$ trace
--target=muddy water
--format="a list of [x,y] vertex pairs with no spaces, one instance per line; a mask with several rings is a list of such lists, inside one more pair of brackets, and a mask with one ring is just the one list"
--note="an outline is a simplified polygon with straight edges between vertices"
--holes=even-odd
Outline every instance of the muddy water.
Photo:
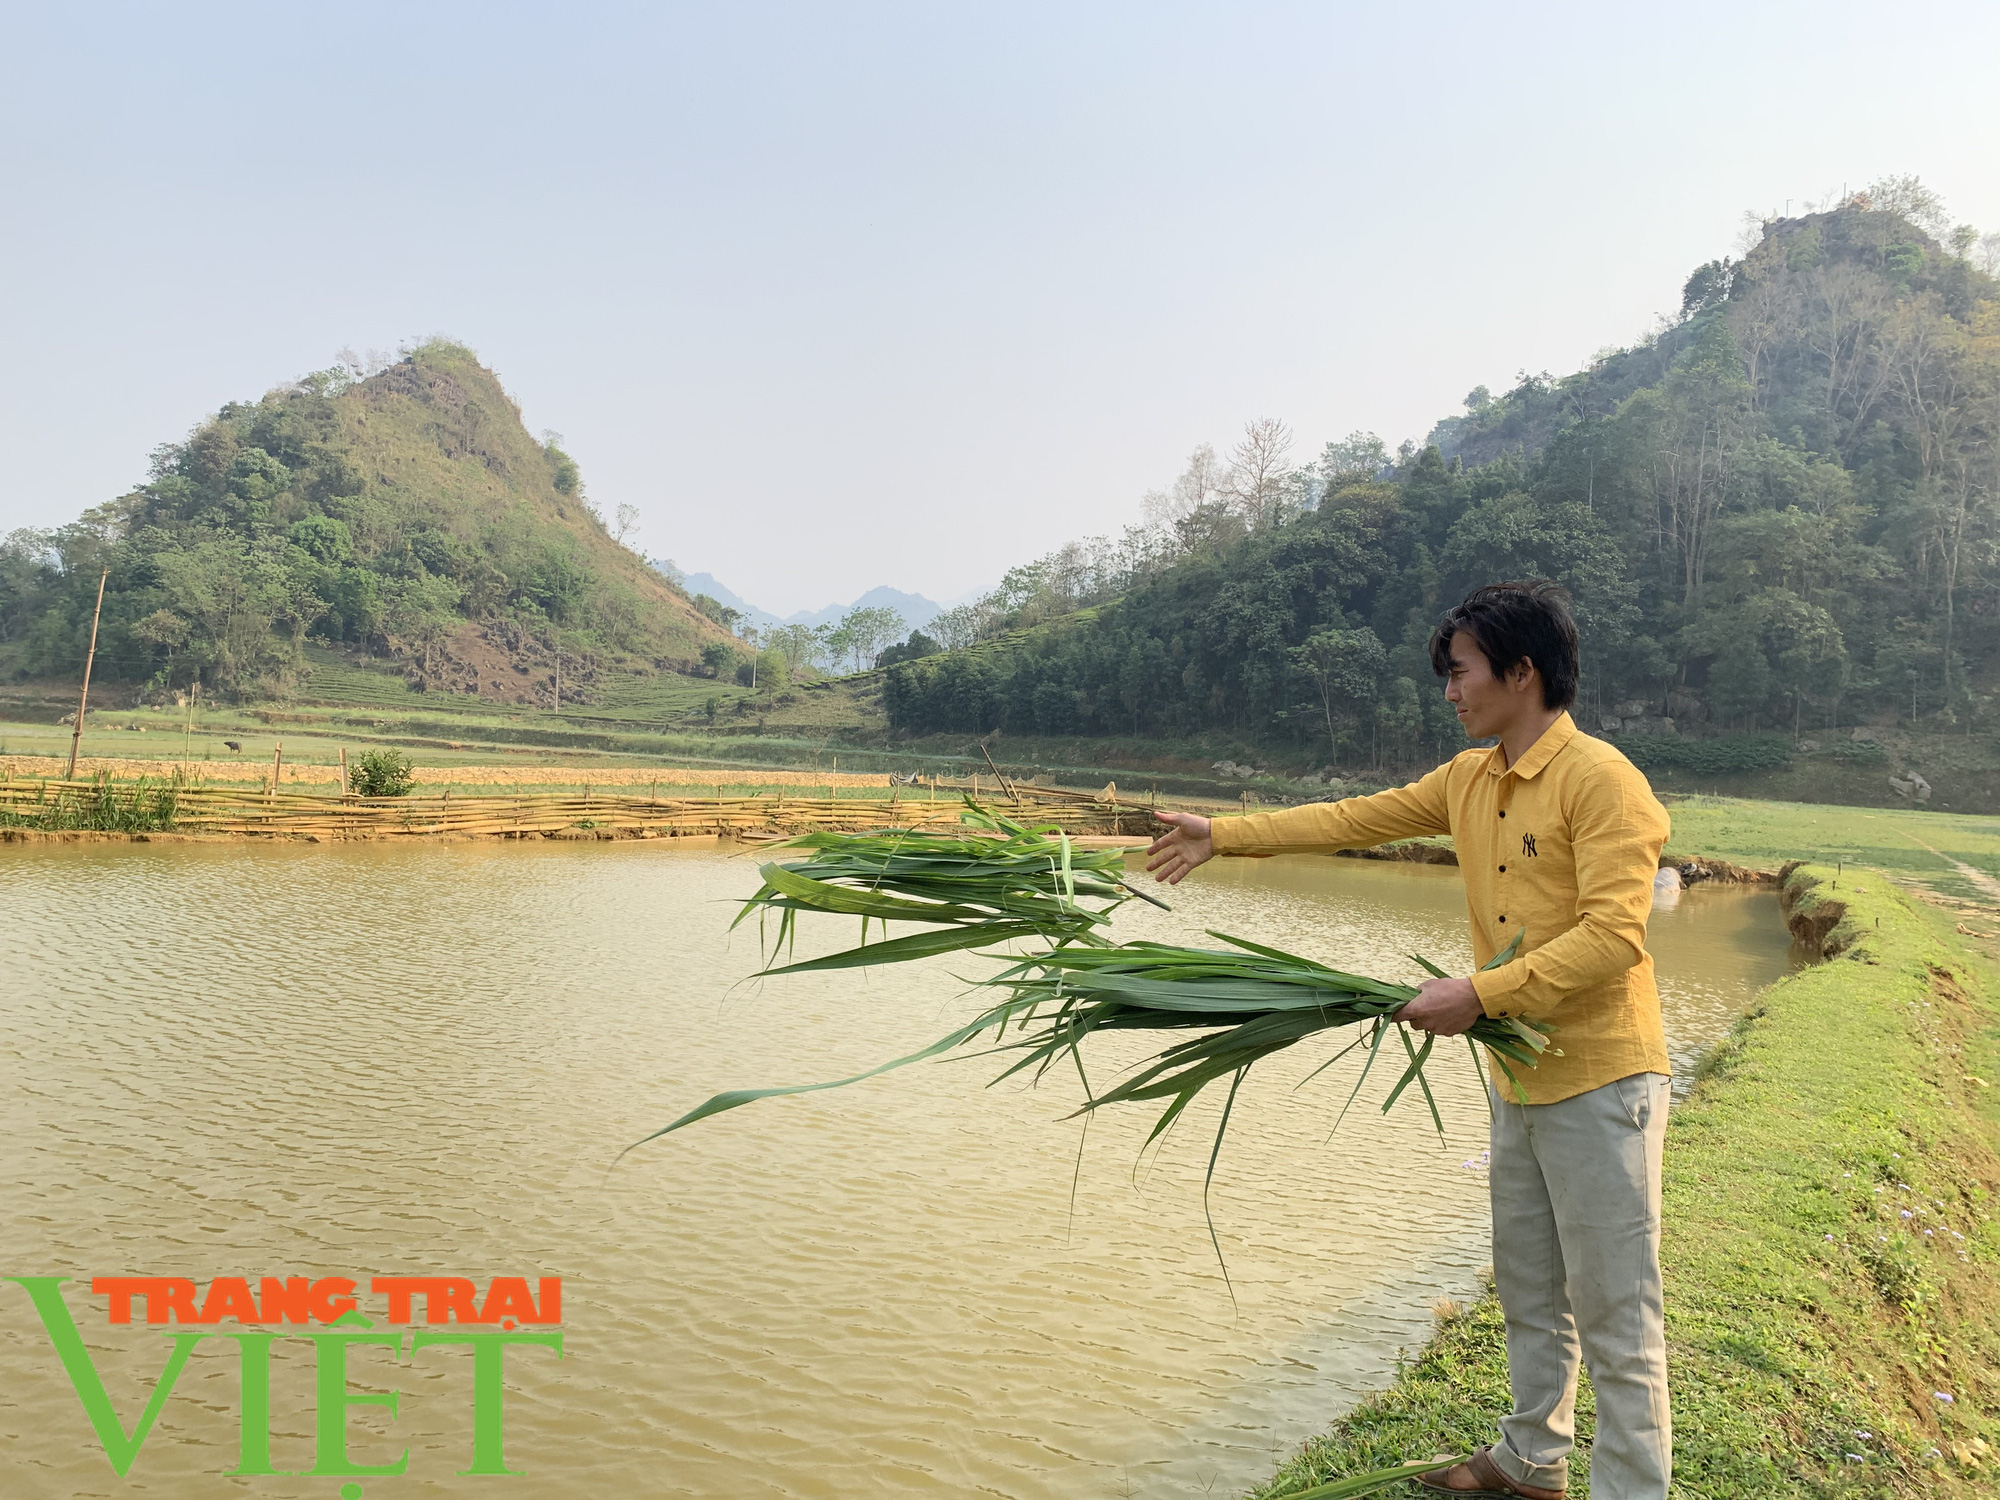
[[[350,1496],[1029,1497],[1229,1495],[1392,1370],[1397,1351],[1424,1338],[1434,1298],[1471,1292],[1485,1258],[1482,1108],[1466,1058],[1438,1070],[1446,1143],[1407,1102],[1385,1118],[1366,1099],[1328,1143],[1348,1065],[1293,1090],[1326,1049],[1280,1061],[1243,1091],[1210,1198],[1234,1304],[1200,1212],[1215,1110],[1196,1112],[1142,1163],[1143,1114],[1067,1122],[1074,1083],[987,1089],[988,1061],[927,1064],[851,1090],[763,1104],[644,1148],[607,1174],[615,1150],[719,1088],[839,1077],[928,1042],[968,1012],[950,976],[980,968],[966,957],[914,971],[731,987],[754,961],[755,940],[724,931],[752,871],[739,858],[651,845],[309,848],[92,846],[0,850],[0,1273],[15,1275],[371,1275],[562,1276],[564,1349],[509,1355],[505,1439],[513,1480],[471,1476],[471,1361],[463,1350],[353,1351],[354,1391],[400,1390],[399,1410],[357,1404],[348,1423],[354,1463],[410,1462],[401,1477],[237,1476],[238,1355],[223,1338],[200,1344],[127,1479],[113,1475],[20,1287],[0,1285],[0,1492],[10,1496]],[[1291,857],[1216,866],[1175,894],[1176,911],[1120,917],[1126,934],[1190,938],[1207,925],[1402,978],[1412,949],[1462,971],[1469,954],[1453,871]],[[1699,1049],[1788,961],[1772,897],[1696,888],[1654,925],[1676,1056]],[[159,1330],[114,1327],[80,1281],[69,1300],[128,1431],[169,1347]],[[273,1466],[313,1467],[313,1350],[294,1339],[275,1346]]]

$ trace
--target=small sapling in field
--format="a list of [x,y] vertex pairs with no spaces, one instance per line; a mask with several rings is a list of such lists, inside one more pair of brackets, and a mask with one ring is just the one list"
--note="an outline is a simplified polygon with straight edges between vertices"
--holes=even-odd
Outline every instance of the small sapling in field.
[[408,757],[393,749],[363,751],[350,772],[350,787],[355,794],[365,797],[397,797],[406,795],[411,790],[414,769]]

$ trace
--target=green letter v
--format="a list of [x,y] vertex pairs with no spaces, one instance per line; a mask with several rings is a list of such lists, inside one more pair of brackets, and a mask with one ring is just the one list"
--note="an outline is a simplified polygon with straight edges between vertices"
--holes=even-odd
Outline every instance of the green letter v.
[[173,1334],[174,1348],[131,1437],[127,1436],[59,1290],[66,1277],[4,1277],[24,1287],[31,1296],[45,1328],[113,1468],[120,1477],[125,1477],[195,1346],[207,1332]]

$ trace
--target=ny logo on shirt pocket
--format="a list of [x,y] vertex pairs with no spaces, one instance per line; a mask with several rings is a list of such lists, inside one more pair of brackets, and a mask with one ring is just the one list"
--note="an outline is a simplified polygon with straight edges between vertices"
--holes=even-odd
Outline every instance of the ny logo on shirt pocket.
[[1527,857],[1536,857],[1538,853],[1536,845],[1536,838],[1534,834],[1528,833],[1522,837],[1523,855]]

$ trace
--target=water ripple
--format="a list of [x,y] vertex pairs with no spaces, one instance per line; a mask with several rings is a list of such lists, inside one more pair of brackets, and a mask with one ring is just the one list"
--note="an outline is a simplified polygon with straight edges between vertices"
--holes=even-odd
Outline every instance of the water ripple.
[[[1393,1369],[1397,1351],[1424,1338],[1434,1297],[1469,1294],[1487,1257],[1483,1181],[1461,1165],[1484,1145],[1484,1111],[1468,1064],[1438,1075],[1450,1131],[1441,1149],[1421,1109],[1358,1110],[1329,1144],[1346,1064],[1292,1092],[1327,1049],[1303,1048],[1245,1086],[1211,1200],[1240,1310],[1232,1310],[1200,1210],[1213,1109],[1198,1110],[1140,1162],[1146,1116],[1108,1113],[1089,1128],[1074,1214],[1068,1201],[1080,1137],[1068,1086],[985,1088],[989,1061],[931,1064],[853,1090],[763,1105],[647,1147],[607,1174],[614,1152],[719,1087],[838,1077],[929,1041],[968,1009],[950,975],[977,969],[963,956],[913,971],[738,985],[756,957],[755,935],[725,933],[733,899],[754,883],[747,862],[657,846],[27,846],[0,851],[0,1129],[10,1143],[0,1249],[13,1274],[561,1274],[565,1279],[565,1360],[509,1360],[508,1449],[516,1493],[710,1497],[1167,1496],[1231,1492]],[[114,1480],[19,1292],[0,1325],[0,1489],[13,1496],[285,1494],[284,1479],[235,1480],[235,1360],[202,1346],[129,1481]],[[1404,978],[1411,948],[1461,969],[1468,959],[1461,891],[1449,872],[1287,858],[1226,864],[1178,890],[1175,913],[1120,917],[1126,935],[1193,939],[1207,925]],[[1677,1057],[1712,1039],[1785,961],[1771,898],[1692,892],[1656,931]],[[400,1370],[401,1418],[357,1407],[352,1448],[366,1462],[411,1447],[410,1474],[369,1492],[470,1496],[468,1367],[445,1351]],[[80,1321],[128,1424],[163,1346],[104,1326],[100,1304]],[[279,1345],[274,1431],[280,1468],[311,1463],[309,1351]]]

